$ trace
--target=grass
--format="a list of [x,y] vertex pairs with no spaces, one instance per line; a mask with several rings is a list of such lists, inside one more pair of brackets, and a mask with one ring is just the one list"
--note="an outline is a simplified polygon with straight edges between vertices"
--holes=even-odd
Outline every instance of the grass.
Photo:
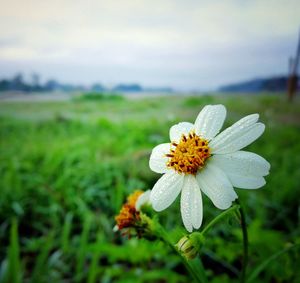
[[[151,150],[157,144],[168,141],[168,131],[170,126],[180,121],[194,121],[201,108],[207,104],[224,103],[228,110],[227,126],[247,114],[258,112],[267,127],[265,134],[248,149],[265,157],[272,164],[271,173],[267,178],[267,185],[262,189],[254,191],[236,189],[246,210],[249,229],[250,253],[249,274],[261,265],[265,269],[258,273],[255,282],[296,282],[300,275],[298,267],[300,262],[299,248],[290,249],[285,253],[279,252],[300,241],[299,230],[300,158],[300,101],[290,104],[281,96],[270,95],[215,96],[145,98],[141,99],[125,99],[117,97],[113,99],[88,97],[66,102],[52,102],[0,103],[0,186],[1,190],[0,207],[0,282],[189,282],[190,278],[176,256],[163,244],[134,239],[128,240],[113,232],[114,219],[127,195],[137,189],[150,189],[159,177],[148,168],[148,161]],[[209,277],[209,282],[238,282],[236,271],[240,269],[242,253],[241,232],[238,223],[231,219],[209,232],[201,257]],[[169,229],[174,240],[178,240],[183,232],[181,221],[178,202],[160,214],[162,223]],[[204,196],[204,225],[220,212]],[[277,253],[281,254],[268,264],[263,262]]]

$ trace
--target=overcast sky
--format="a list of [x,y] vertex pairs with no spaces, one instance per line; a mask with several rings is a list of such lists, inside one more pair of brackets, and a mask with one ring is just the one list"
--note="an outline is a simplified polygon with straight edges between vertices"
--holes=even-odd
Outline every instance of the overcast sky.
[[43,79],[55,78],[65,82],[89,84],[95,82],[101,82],[106,85],[136,82],[146,86],[170,86],[181,89],[210,89],[224,84],[257,77],[282,74],[287,72],[288,56],[294,55],[300,26],[300,0],[294,0],[251,0],[195,1],[189,0],[122,0],[118,1],[90,0],[0,0],[0,77],[9,77],[19,71],[29,74],[34,71],[40,73]]

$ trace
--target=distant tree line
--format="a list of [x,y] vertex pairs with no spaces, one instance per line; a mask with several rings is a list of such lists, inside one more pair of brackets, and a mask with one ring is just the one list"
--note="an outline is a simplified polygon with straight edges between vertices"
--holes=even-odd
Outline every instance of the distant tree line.
[[[227,85],[220,88],[219,87],[219,91],[226,92],[260,92],[264,91],[273,92],[279,92],[286,91],[288,83],[288,78],[285,76],[277,76],[279,77],[262,78],[234,84]],[[295,87],[298,88],[299,90],[299,85]]]
[[7,79],[0,79],[0,91],[9,91],[32,92],[42,92],[65,91],[81,91],[104,92],[140,92],[144,91],[153,92],[171,92],[174,90],[170,87],[150,88],[144,88],[138,84],[119,84],[111,88],[104,87],[101,83],[96,83],[90,86],[77,85],[61,83],[56,80],[52,79],[45,82],[46,83],[41,83],[39,74],[33,73],[29,80],[25,80],[22,73],[19,73],[11,78]]
[[[59,91],[57,90],[63,91],[86,90],[85,86],[68,84],[63,84],[55,80],[49,80],[44,83],[40,83],[40,76],[34,72],[31,76],[31,81],[26,81],[22,73],[19,73],[9,79],[0,79],[0,91],[10,91],[33,92],[38,92]],[[99,83],[94,86],[98,91],[103,89]],[[90,90],[92,88],[87,88]]]

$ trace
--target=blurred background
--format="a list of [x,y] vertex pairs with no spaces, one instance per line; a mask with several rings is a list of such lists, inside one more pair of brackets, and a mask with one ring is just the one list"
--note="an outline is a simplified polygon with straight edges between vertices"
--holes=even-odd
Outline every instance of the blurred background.
[[[74,1],[0,0],[0,282],[191,282],[191,278],[178,258],[161,243],[132,238],[128,240],[113,232],[114,218],[130,193],[137,189],[150,190],[160,176],[150,171],[148,161],[153,146],[168,141],[169,126],[181,121],[193,122],[204,105],[222,103],[228,108],[226,127],[248,114],[258,113],[266,126],[265,134],[247,149],[263,156],[272,164],[266,186],[257,191],[236,189],[247,215],[250,247],[249,275],[260,266],[264,266],[251,282],[299,282],[300,203],[300,137],[299,62],[300,2],[295,0],[237,1],[182,1],[131,0],[115,1]],[[242,236],[238,222],[232,220],[217,226],[211,231],[200,256],[210,282],[237,282],[242,260]],[[182,226],[178,201],[166,211],[158,215],[175,243],[185,232]],[[204,226],[221,212],[204,196]]]

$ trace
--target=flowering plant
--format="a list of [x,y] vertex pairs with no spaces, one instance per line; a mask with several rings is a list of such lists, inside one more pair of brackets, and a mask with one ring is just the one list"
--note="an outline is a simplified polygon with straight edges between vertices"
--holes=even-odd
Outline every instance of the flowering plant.
[[[137,192],[130,196],[117,217],[117,229],[126,231],[133,230],[139,236],[144,236],[150,239],[157,239],[166,242],[182,259],[186,267],[198,282],[205,282],[205,277],[202,265],[195,268],[190,263],[199,253],[205,241],[205,234],[217,223],[229,215],[233,213],[239,217],[243,233],[244,253],[243,267],[241,273],[241,282],[245,281],[248,252],[248,241],[247,230],[244,212],[237,199],[238,196],[233,187],[244,189],[258,189],[265,185],[264,176],[269,174],[270,164],[262,157],[254,153],[241,150],[261,136],[265,129],[265,124],[258,122],[259,114],[248,115],[220,133],[226,116],[226,108],[222,105],[209,105],[204,107],[197,117],[194,124],[187,122],[178,123],[170,128],[170,143],[158,144],[152,151],[149,163],[151,170],[164,175],[159,179],[151,190],[144,193]],[[184,226],[189,233],[180,239],[175,246],[170,240],[167,233],[159,223],[157,218],[150,215],[148,211],[143,209],[147,203],[154,211],[159,212],[169,207],[175,200],[181,192],[180,207],[181,215]],[[210,199],[216,207],[225,211],[216,217],[201,232],[193,232],[201,227],[203,216],[202,192]]]

